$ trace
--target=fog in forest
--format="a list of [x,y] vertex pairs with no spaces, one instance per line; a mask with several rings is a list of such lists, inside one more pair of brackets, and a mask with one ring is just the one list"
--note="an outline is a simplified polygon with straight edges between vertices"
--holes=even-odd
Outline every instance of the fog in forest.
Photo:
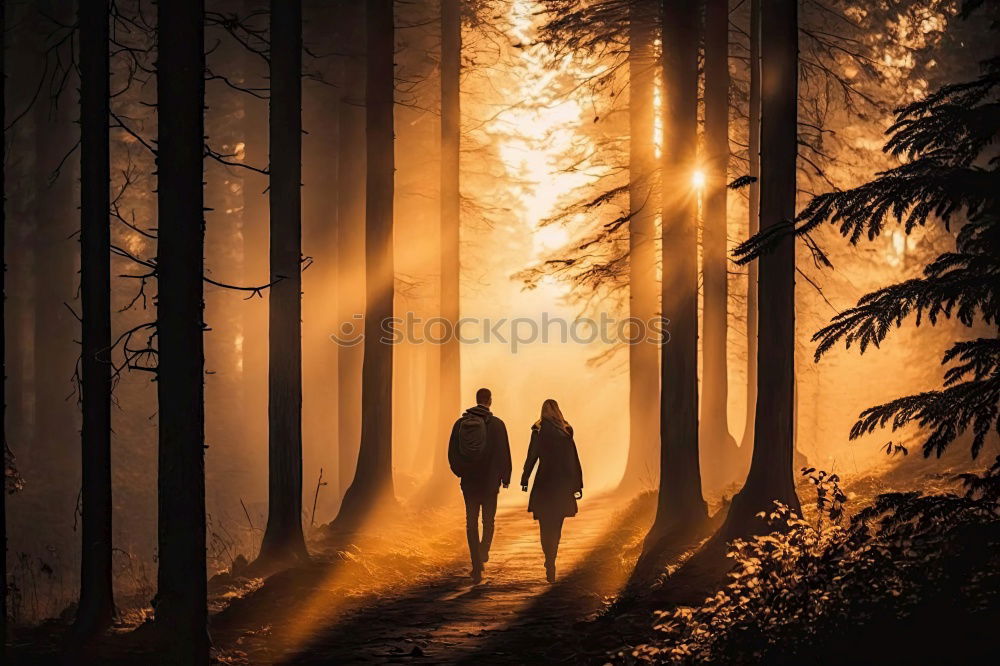
[[[544,400],[555,399],[571,427],[588,498],[607,497],[607,513],[624,512],[635,495],[660,491],[660,382],[654,336],[661,314],[673,336],[676,316],[660,307],[660,281],[680,264],[665,238],[660,196],[690,205],[698,248],[698,381],[701,429],[701,491],[711,515],[742,489],[752,457],[754,396],[772,389],[756,382],[756,350],[769,344],[748,291],[753,263],[737,263],[733,251],[751,236],[751,187],[727,184],[751,174],[751,25],[757,0],[721,3],[728,27],[726,150],[720,171],[711,160],[711,46],[697,42],[697,160],[689,170],[666,178],[661,171],[675,91],[664,83],[664,33],[646,34],[647,65],[638,64],[636,7],[675,4],[619,0],[482,0],[454,3],[460,13],[457,250],[447,245],[442,137],[443,43],[442,2],[380,2],[294,2],[301,10],[301,524],[314,554],[356,474],[362,430],[362,367],[375,345],[362,339],[366,309],[366,232],[366,191],[371,196],[371,90],[371,13],[388,9],[394,61],[390,255],[392,308],[390,375],[368,417],[391,424],[391,492],[410,525],[398,538],[336,551],[364,560],[411,547],[413,559],[431,561],[407,530],[421,526],[426,543],[444,542],[463,526],[458,481],[447,468],[451,427],[485,386],[509,436],[514,480],[500,494],[496,544],[504,540],[504,515],[527,521],[518,481]],[[73,615],[81,581],[81,277],[80,48],[76,3],[65,0],[6,1],[5,253],[6,438],[20,488],[7,496],[7,569],[13,625]],[[278,57],[267,1],[207,0],[204,15],[204,497],[208,577],[231,573],[260,554],[269,512],[269,312],[284,276],[274,276],[273,229],[292,220],[271,214],[275,155],[288,148],[269,144]],[[883,232],[849,242],[836,222],[819,226],[795,240],[793,466],[838,474],[851,500],[863,490],[921,490],[927,475],[979,470],[999,453],[994,426],[975,461],[968,454],[974,431],[962,429],[942,457],[920,455],[929,432],[915,421],[850,435],[864,409],[942,385],[939,360],[956,341],[996,337],[996,321],[941,316],[934,326],[903,325],[885,345],[835,344],[817,361],[814,334],[870,292],[923,275],[927,265],[954,246],[957,226],[887,224]],[[156,4],[127,0],[110,4],[110,204],[112,564],[117,606],[130,623],[154,616],[148,602],[157,593],[158,407],[156,310],[158,210]],[[802,210],[819,194],[852,189],[906,160],[882,150],[898,110],[947,84],[975,79],[996,38],[950,0],[865,3],[835,1],[798,3],[798,119],[795,209]],[[290,655],[321,634],[319,615],[349,602],[311,596],[289,636]],[[648,225],[655,271],[644,298],[631,284],[639,219]],[[456,260],[461,340],[451,348],[440,338],[457,333],[448,311],[448,256]],[[628,337],[638,330],[653,370],[642,375]],[[642,76],[648,77],[646,120],[629,103]],[[443,355],[456,347],[461,360],[454,385]],[[352,529],[377,529],[382,519],[373,508]],[[712,3],[691,3],[707,31]],[[329,575],[327,589],[353,579],[353,569]],[[271,373],[285,358],[286,345],[270,349]],[[711,225],[723,191],[722,232]],[[636,205],[637,181],[648,187],[649,201]],[[425,582],[400,573],[400,590]],[[268,583],[256,583],[230,595],[239,598]],[[594,533],[595,551],[612,538]],[[802,506],[815,502],[803,485]]]

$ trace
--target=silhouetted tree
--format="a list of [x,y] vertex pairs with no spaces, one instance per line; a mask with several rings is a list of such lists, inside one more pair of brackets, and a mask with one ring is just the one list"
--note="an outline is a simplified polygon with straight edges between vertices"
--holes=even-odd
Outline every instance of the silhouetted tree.
[[109,25],[110,5],[108,0],[80,2],[78,9],[80,89],[81,167],[81,266],[82,338],[80,368],[83,420],[81,444],[82,474],[82,533],[80,598],[74,631],[81,637],[87,637],[110,626],[115,614],[112,575],[111,395],[110,194],[110,147],[109,140],[110,88]]
[[0,265],[0,327],[0,446],[3,459],[3,479],[0,485],[0,657],[4,657],[6,650],[7,622],[7,568],[6,563],[7,541],[6,502],[7,488],[6,389],[6,337],[5,333],[6,315],[6,141],[5,133],[6,123],[6,50],[6,0],[0,0]]
[[[853,245],[863,237],[874,239],[883,233],[887,221],[896,220],[907,234],[929,223],[939,223],[947,230],[964,213],[965,222],[957,233],[955,250],[943,253],[925,267],[922,276],[893,284],[868,294],[814,335],[817,359],[842,340],[848,347],[857,342],[862,353],[870,346],[880,346],[891,330],[915,313],[917,326],[927,320],[933,325],[952,317],[968,328],[985,325],[995,329],[1000,319],[1000,181],[994,147],[1000,128],[1000,57],[994,56],[981,63],[983,72],[976,80],[944,86],[924,99],[899,109],[884,151],[907,162],[856,188],[816,196],[799,215],[795,233],[805,234],[826,222],[836,224]],[[890,425],[895,430],[915,421],[929,433],[923,445],[923,455],[939,454],[966,430],[972,431],[971,452],[974,458],[1000,422],[1000,342],[995,336],[956,342],[943,356],[942,363],[952,365],[944,374],[944,388],[903,397],[864,410],[850,432],[852,439]],[[766,229],[737,250],[745,262],[761,254],[762,270],[773,246],[789,245],[792,226],[787,223],[778,228]],[[967,16],[984,2],[965,1],[961,15]],[[998,25],[993,14],[992,30]]]
[[[760,169],[760,0],[751,0],[750,5],[748,124],[748,147],[749,175],[752,181],[749,185],[748,206],[748,236],[752,237],[759,231]],[[748,460],[753,446],[753,439],[757,392],[758,300],[758,263],[752,262],[747,265],[746,336],[747,347],[746,356],[746,413],[744,430],[740,444],[740,460]]]
[[[460,186],[461,111],[460,98],[460,84],[462,49],[462,16],[460,0],[441,0],[441,122],[440,227],[441,315],[453,328],[460,318],[460,259],[459,246],[461,219]],[[452,335],[439,347],[440,363],[439,368],[438,427],[435,433],[436,448],[431,483],[437,486],[450,477],[445,446],[450,432],[450,424],[462,408],[460,402],[461,349],[457,335]]]
[[[758,387],[753,456],[744,488],[733,499],[726,520],[714,538],[716,542],[727,543],[733,539],[771,530],[766,521],[756,517],[759,512],[770,512],[775,501],[780,501],[796,512],[801,512],[792,474],[793,455],[795,292],[795,248],[792,238],[787,237],[776,244],[772,251],[760,258],[759,275],[759,310]],[[760,221],[762,234],[787,227],[795,216],[797,139],[798,38],[797,3],[786,0],[761,0],[761,118],[760,159],[761,181]]]
[[[629,4],[628,57],[629,91],[629,316],[647,323],[656,317],[658,308],[656,286],[656,218],[660,203],[654,140],[654,103],[657,64],[655,43],[659,24],[659,4],[654,1],[644,0]],[[659,354],[656,344],[646,341],[645,336],[641,342],[629,345],[629,431],[628,456],[622,482],[622,488],[635,489],[644,479],[656,479],[657,469]]]
[[[71,156],[78,140],[70,92],[68,33],[75,21],[74,4],[71,0],[41,0],[32,6],[37,18],[26,25],[37,31],[40,52],[42,86],[39,96],[32,102],[34,155],[34,202],[32,206],[35,265],[33,276],[35,282],[33,343],[25,353],[33,354],[35,429],[33,446],[26,451],[34,471],[42,475],[57,474],[69,469],[77,472],[74,443],[78,437],[77,414],[74,401],[66,399],[73,393],[73,379],[77,361],[79,324],[67,305],[74,299],[77,287],[76,194],[74,190],[75,164]],[[54,501],[66,511],[76,510],[77,489],[68,484],[57,484],[45,489],[46,501]]]
[[[344,28],[343,49],[343,86],[339,108],[340,141],[338,152],[338,247],[339,323],[354,328],[347,335],[357,333],[360,322],[352,317],[364,313],[365,303],[365,226],[366,116],[364,96],[366,77],[365,53],[366,47],[366,3],[346,1],[339,3],[340,23]],[[364,346],[362,342],[354,345],[340,345],[338,355],[338,432],[339,492],[342,496],[352,481],[356,468],[361,429],[361,380]]]
[[158,534],[158,587],[154,608],[170,663],[208,664],[209,640],[207,631],[204,448],[203,254],[204,242],[203,204],[204,106],[204,0],[182,2],[157,4],[157,93],[158,115],[157,162],[158,185],[157,316],[158,360],[157,369],[159,441]]
[[[325,474],[334,482],[327,484],[335,489],[337,484],[339,456],[337,445],[338,364],[339,348],[331,338],[339,325],[338,243],[339,153],[339,107],[343,93],[343,56],[314,58],[311,64],[320,80],[312,83],[303,75],[302,203],[303,253],[310,268],[302,272],[303,288],[303,459],[307,460],[322,446]],[[314,45],[317,52],[339,54],[343,42],[345,26],[340,23],[340,2],[303,2],[303,43]],[[313,499],[326,509],[337,495],[323,490],[324,502],[313,492]],[[310,475],[312,466],[305,466],[302,473]]]
[[261,548],[260,560],[266,563],[308,558],[301,525],[302,479],[301,253],[301,132],[302,10],[300,0],[271,0],[270,97],[270,268],[272,285],[269,302],[269,500],[268,521]]
[[393,348],[383,337],[382,327],[393,315],[394,276],[392,246],[393,230],[394,150],[393,127],[394,79],[394,17],[392,0],[372,0],[366,4],[367,46],[366,113],[367,122],[366,213],[365,237],[366,275],[365,345],[362,375],[362,406],[360,450],[354,478],[346,493],[336,523],[354,527],[384,499],[393,495],[392,464],[392,382]]
[[702,496],[698,449],[698,289],[696,215],[696,194],[692,186],[697,140],[698,46],[698,3],[664,0],[662,7],[662,48],[664,95],[663,110],[664,142],[662,154],[663,246],[662,313],[668,323],[662,346],[660,414],[660,478],[656,517],[645,543],[644,553],[656,552],[667,537],[695,529],[707,518],[707,508]]
[[[806,55],[802,60],[802,78],[810,83],[802,90],[803,126],[813,128],[798,135],[804,154],[800,168],[807,178],[823,180],[823,171],[834,159],[829,148],[830,141],[839,141],[833,134],[823,131],[826,111],[841,108],[860,120],[864,109],[858,107],[873,102],[864,93],[866,86],[880,79],[877,50],[883,47],[866,44],[865,34],[906,14],[906,7],[899,5],[872,9],[861,22],[848,19],[852,10],[840,2],[830,3],[807,3],[803,4],[804,22],[799,31]],[[620,72],[619,54],[628,42],[628,12],[641,0],[597,0],[583,4],[572,0],[545,0],[543,4],[550,13],[541,31],[543,39],[560,49],[559,53],[584,54],[602,59],[610,72]],[[615,288],[627,286],[628,272],[619,268],[627,258],[620,250],[624,235],[617,233],[619,219],[603,224],[581,241],[551,253],[522,275],[530,286],[546,276],[556,276],[570,281],[583,293],[605,285]],[[743,471],[749,466],[756,395],[756,266],[750,269],[749,317],[748,336],[750,358],[748,365],[751,386],[747,396],[750,412],[743,439],[747,446],[729,450],[736,453],[736,469]],[[575,211],[586,210],[595,218],[596,205],[616,200],[623,192],[621,188],[604,187],[596,197],[587,191],[585,201],[571,201],[562,211],[566,219]],[[743,117],[745,105],[740,94],[729,96],[737,117]],[[740,87],[742,70],[737,66],[732,79]],[[752,209],[756,210],[757,186],[751,186]],[[751,113],[756,116],[759,103],[755,99]],[[739,31],[737,27],[731,34],[739,44]],[[709,427],[720,415],[707,420]],[[838,148],[857,149],[838,143]],[[742,56],[734,56],[731,61],[743,60]],[[757,172],[755,158],[751,167]],[[706,478],[715,470],[707,469]],[[706,408],[705,415],[715,412]],[[848,78],[847,71],[856,72]]]
[[728,55],[729,37],[729,13],[728,0],[706,0],[704,26],[704,138],[705,158],[702,162],[705,176],[705,186],[703,202],[703,306],[704,320],[702,396],[700,429],[700,459],[704,482],[708,489],[717,491],[737,478],[738,451],[728,426],[728,378],[727,333],[728,329],[727,178],[730,153],[729,144],[729,93],[730,81]]

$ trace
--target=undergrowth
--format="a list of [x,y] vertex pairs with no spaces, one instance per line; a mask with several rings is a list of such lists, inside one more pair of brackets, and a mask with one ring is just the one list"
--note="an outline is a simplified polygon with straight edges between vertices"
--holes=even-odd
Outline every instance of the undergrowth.
[[839,477],[810,469],[803,471],[816,487],[815,519],[807,522],[779,503],[767,517],[775,529],[771,534],[733,543],[727,555],[735,561],[727,584],[698,607],[681,607],[657,613],[654,638],[629,654],[617,653],[616,660],[652,663],[900,663],[953,663],[958,658],[987,654],[1000,608],[1000,457],[985,473],[957,475],[956,491],[883,493],[848,519]]

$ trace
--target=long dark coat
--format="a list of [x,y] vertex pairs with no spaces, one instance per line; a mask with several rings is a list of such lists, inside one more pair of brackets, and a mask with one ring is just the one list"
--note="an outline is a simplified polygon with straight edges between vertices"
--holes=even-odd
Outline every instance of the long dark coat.
[[538,469],[529,499],[528,511],[534,514],[534,519],[568,517],[576,515],[578,508],[574,494],[583,488],[582,470],[571,428],[569,434],[546,418],[532,427],[530,444],[521,480],[521,486],[527,486],[534,467],[538,463]]

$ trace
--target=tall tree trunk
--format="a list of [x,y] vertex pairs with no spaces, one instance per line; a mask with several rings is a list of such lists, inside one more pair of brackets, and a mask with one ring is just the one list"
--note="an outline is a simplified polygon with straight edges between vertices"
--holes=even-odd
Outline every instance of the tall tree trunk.
[[[654,100],[656,81],[655,41],[657,37],[659,5],[655,2],[645,0],[630,6],[629,33],[629,79],[630,83],[629,114],[630,131],[629,238],[629,316],[646,324],[656,316],[658,307],[656,287],[656,216],[660,203],[656,177],[656,158],[654,140]],[[656,481],[658,474],[657,453],[658,425],[659,353],[656,343],[644,339],[629,346],[629,431],[628,456],[621,486],[623,490],[634,490]]]
[[203,197],[204,105],[204,0],[157,4],[158,45],[157,86],[158,112],[158,226],[157,297],[159,438],[158,538],[158,588],[154,609],[173,663],[208,664],[207,600],[205,518],[204,449],[203,255],[204,247]]
[[81,280],[82,326],[81,375],[83,421],[82,434],[82,535],[80,599],[75,628],[77,634],[86,637],[109,627],[115,614],[112,579],[111,388],[110,348],[111,344],[109,188],[110,168],[109,106],[110,102],[109,21],[109,0],[81,2],[78,9],[80,73],[81,179]]
[[[75,478],[79,465],[73,444],[79,437],[79,417],[73,400],[67,398],[73,393],[73,378],[79,351],[77,345],[79,325],[66,305],[74,300],[77,289],[78,245],[73,237],[78,231],[75,197],[75,166],[72,159],[63,160],[73,149],[77,139],[70,85],[46,78],[45,85],[60,89],[56,100],[44,94],[35,101],[33,114],[37,122],[34,133],[36,173],[34,213],[35,266],[34,337],[31,347],[34,358],[35,444],[24,461],[35,475],[46,478],[71,473]],[[52,34],[58,24],[69,25],[74,22],[74,3],[69,0],[43,0],[34,6],[40,15],[40,55],[48,64],[47,77],[53,77],[52,61],[67,54],[47,51],[54,47]],[[49,484],[37,490],[43,501],[62,508],[50,528],[59,529],[60,537],[50,532],[49,538],[69,538],[71,507],[74,511],[78,492],[74,484]]]
[[367,79],[366,83],[367,153],[365,249],[366,263],[366,283],[365,344],[362,377],[362,403],[361,440],[355,476],[344,497],[337,523],[354,527],[378,506],[379,501],[393,496],[392,461],[392,382],[393,346],[380,338],[384,336],[382,327],[393,315],[394,276],[393,249],[394,140],[393,135],[394,71],[394,20],[392,0],[370,0],[367,4]]
[[[781,501],[797,512],[801,511],[792,474],[794,439],[795,246],[792,236],[785,236],[773,249],[759,259],[760,317],[759,323],[758,392],[752,462],[744,487],[734,498],[726,520],[715,539],[725,541],[767,531],[768,525],[755,514],[772,510],[774,501]],[[793,0],[761,0],[761,179],[760,226],[763,231],[794,219],[796,195],[798,40],[797,25],[797,3]]]
[[[366,136],[366,112],[363,92],[366,86],[366,70],[365,65],[366,3],[340,2],[340,25],[344,26],[343,55],[344,81],[338,113],[341,139],[338,154],[338,230],[337,235],[338,257],[338,334],[349,340],[361,337],[361,321],[354,316],[363,314],[365,306],[364,289]],[[361,433],[361,382],[364,342],[340,344],[338,350],[338,493],[343,496],[350,484],[357,466],[358,449]]]
[[[0,454],[3,473],[0,485],[0,658],[5,657],[7,629],[7,574],[6,557],[7,549],[6,492],[7,462],[6,415],[6,364],[5,360],[6,346],[6,211],[6,138],[2,129],[0,129]],[[0,128],[6,127],[6,50],[6,0],[0,0]]]
[[[461,7],[459,0],[441,0],[441,157],[440,190],[440,270],[441,317],[454,328],[460,317],[460,160],[461,126],[460,85],[462,48],[462,30]],[[448,439],[451,425],[461,410],[460,382],[461,378],[460,344],[457,335],[451,335],[439,349],[438,427],[434,439],[434,463],[430,483],[430,491],[438,495],[450,476],[445,443]]]
[[268,406],[269,428],[269,503],[267,527],[262,542],[260,559],[266,563],[308,558],[301,525],[302,503],[302,422],[301,305],[301,83],[302,13],[300,0],[272,0],[270,10],[271,29],[270,154],[270,260],[272,284],[269,303],[269,395]]
[[663,316],[668,322],[662,347],[660,483],[656,519],[646,540],[645,552],[655,551],[665,536],[694,530],[707,518],[707,508],[702,496],[698,449],[698,366],[697,361],[698,293],[696,221],[696,193],[692,187],[697,138],[698,32],[698,4],[677,0],[663,0],[664,145],[662,167],[663,221],[663,263],[662,304]]
[[[304,478],[314,478],[322,467],[325,477],[334,480],[318,499],[318,514],[328,514],[336,509],[339,499],[336,495],[339,455],[336,444],[339,364],[339,348],[331,338],[338,325],[339,290],[338,279],[338,200],[339,164],[334,157],[338,154],[339,139],[338,108],[344,84],[342,58],[329,58],[321,75],[334,85],[303,85],[303,104],[303,253],[314,258],[308,271],[303,271],[303,457],[311,463],[303,468]],[[327,52],[341,50],[346,27],[340,23],[340,2],[304,6],[304,42],[316,44]]]
[[[8,348],[30,350],[34,336],[35,258],[31,245],[34,223],[30,208],[33,203],[30,196],[16,196],[18,182],[27,176],[23,171],[7,170],[4,189],[10,196],[6,203],[7,232],[4,240],[8,251],[19,260],[6,265],[5,284],[10,288],[3,302],[5,325],[3,332]],[[6,359],[4,378],[6,382],[5,426],[4,437],[12,456],[16,453],[21,464],[32,447],[34,417],[33,372],[34,354],[22,353]],[[4,39],[9,51],[4,55],[9,74],[4,82],[7,86],[6,108],[17,109],[29,103],[37,84],[36,73],[32,64],[34,56],[29,46],[33,36],[29,30],[12,31]],[[19,150],[32,151],[21,148],[17,142],[33,141],[32,115],[22,119],[26,129],[17,136],[7,136],[6,155]],[[33,9],[21,3],[7,3],[9,14],[3,17],[5,24],[11,26],[25,21],[25,15]],[[26,195],[30,188],[21,188]]]
[[700,458],[704,484],[709,491],[719,491],[727,484],[738,480],[738,449],[728,427],[728,384],[727,333],[728,329],[727,182],[729,155],[729,132],[728,0],[707,0],[705,13],[704,62],[704,85],[705,107],[704,143],[706,156],[702,163],[705,173],[705,189],[703,215],[703,274],[704,314],[703,365],[700,446]]
[[[759,231],[760,173],[760,0],[750,0],[750,48],[748,135],[749,174],[755,181],[750,184],[748,210],[748,236],[753,236]],[[758,262],[753,262],[748,265],[746,308],[747,367],[746,372],[746,411],[745,426],[740,445],[740,458],[744,461],[749,461],[754,442],[754,430],[757,393],[758,299]]]

